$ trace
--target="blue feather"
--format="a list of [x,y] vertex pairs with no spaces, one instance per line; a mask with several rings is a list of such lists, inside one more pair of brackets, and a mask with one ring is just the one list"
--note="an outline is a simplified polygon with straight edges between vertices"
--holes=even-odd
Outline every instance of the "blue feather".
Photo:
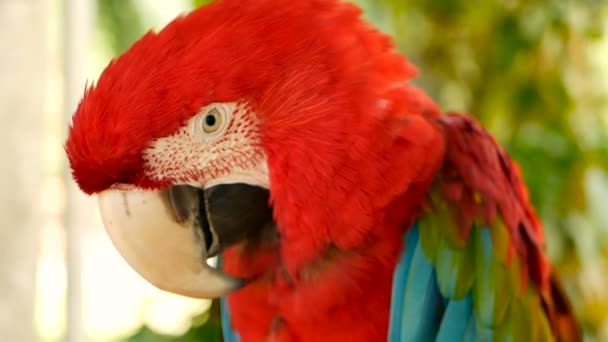
[[437,341],[443,342],[458,341],[463,340],[468,325],[470,321],[476,321],[472,317],[472,297],[470,293],[463,299],[458,301],[452,300],[449,303],[444,314],[437,338]]
[[[419,238],[419,227],[416,223],[408,232],[405,237],[406,247],[396,268],[393,283],[390,324],[388,338],[389,342],[418,341],[422,342],[431,341],[489,341],[493,340],[494,330],[490,327],[478,327],[479,319],[475,316],[473,291],[469,292],[462,300],[455,300],[446,293],[442,293],[437,282],[436,270],[424,253]],[[488,229],[481,231],[476,242],[481,253],[479,263],[484,266],[493,260],[493,253],[491,236]],[[486,303],[485,308],[491,315],[493,310],[493,304]]]
[[[409,269],[403,300],[403,307],[401,321],[401,332],[400,341],[426,341],[433,340],[436,335],[439,319],[443,309],[443,299],[440,295],[437,283],[434,269],[425,255],[420,244],[408,246],[414,250]],[[418,227],[415,226],[410,229],[410,234],[414,234],[418,235]]]
[[412,227],[411,232],[404,237],[405,247],[397,266],[393,279],[392,296],[390,313],[390,317],[388,337],[388,341],[401,341],[402,327],[401,325],[404,301],[405,290],[411,262],[414,254],[415,247],[418,243],[419,238],[417,225]]
[[474,316],[474,314],[472,314],[468,316],[468,320],[467,324],[462,340],[464,342],[474,342],[478,341],[477,334],[477,325],[476,320]]
[[221,308],[221,321],[223,337],[223,342],[241,342],[239,337],[232,328],[230,321],[230,317],[228,305],[225,297],[220,298]]

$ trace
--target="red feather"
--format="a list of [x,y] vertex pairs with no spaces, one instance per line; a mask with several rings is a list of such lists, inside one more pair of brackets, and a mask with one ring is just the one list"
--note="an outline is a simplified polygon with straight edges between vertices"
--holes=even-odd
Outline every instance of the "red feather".
[[571,307],[553,272],[545,251],[543,229],[531,203],[518,166],[497,143],[493,137],[469,116],[453,114],[439,116],[436,120],[443,131],[447,142],[445,160],[438,177],[438,184],[445,200],[452,209],[454,220],[459,223],[461,237],[466,241],[474,221],[483,226],[491,226],[499,213],[510,234],[510,258],[516,252],[524,262],[521,264],[522,288],[526,288],[530,277],[541,294],[543,306],[559,341],[581,341],[581,334]]

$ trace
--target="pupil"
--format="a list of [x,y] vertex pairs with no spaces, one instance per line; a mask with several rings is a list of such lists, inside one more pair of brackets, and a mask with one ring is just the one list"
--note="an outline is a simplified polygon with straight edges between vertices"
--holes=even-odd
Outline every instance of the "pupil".
[[214,126],[216,123],[216,117],[213,115],[208,115],[207,117],[206,115],[205,121],[208,126]]

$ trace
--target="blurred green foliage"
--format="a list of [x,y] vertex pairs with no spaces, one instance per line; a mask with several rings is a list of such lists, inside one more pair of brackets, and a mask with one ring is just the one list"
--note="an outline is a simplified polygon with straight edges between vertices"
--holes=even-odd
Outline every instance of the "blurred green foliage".
[[207,4],[211,2],[211,0],[193,0],[193,6],[194,8],[198,8],[199,7]]
[[106,37],[109,41],[109,45],[112,49],[115,55],[118,55],[126,50],[138,39],[144,34],[147,29],[143,27],[138,9],[134,1],[130,0],[99,0],[97,9],[99,24]]
[[[545,226],[549,253],[573,301],[589,336],[596,336],[603,329],[604,338],[608,337],[608,274],[601,272],[608,268],[608,223],[599,203],[608,196],[607,191],[600,197],[589,194],[594,187],[608,186],[608,132],[607,92],[600,84],[590,54],[590,45],[605,37],[605,23],[608,18],[608,6],[605,1],[582,0],[508,0],[486,1],[456,0],[352,0],[364,8],[366,17],[382,30],[394,36],[398,47],[422,72],[414,82],[424,89],[447,110],[471,113],[485,125],[520,164],[531,195]],[[115,54],[122,52],[144,33],[136,6],[132,0],[99,0],[100,27],[111,36],[110,42]],[[220,327],[216,316],[208,315],[207,323],[196,326],[182,338],[161,337],[145,329],[130,341],[193,341],[194,336],[203,341],[218,340],[220,335],[208,332]],[[211,1],[193,0],[193,8]],[[589,279],[594,279],[597,284],[589,286]]]

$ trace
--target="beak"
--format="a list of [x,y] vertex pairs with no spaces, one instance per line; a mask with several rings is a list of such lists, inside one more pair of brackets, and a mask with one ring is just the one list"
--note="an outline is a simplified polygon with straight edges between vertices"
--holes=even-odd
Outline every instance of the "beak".
[[216,185],[204,190],[185,185],[180,185],[158,191],[122,190],[109,190],[99,194],[99,204],[103,223],[110,238],[119,252],[132,268],[148,281],[162,290],[190,297],[201,298],[216,298],[227,294],[240,288],[245,285],[245,281],[223,273],[207,264],[206,259],[216,255],[226,248],[244,241],[250,236],[254,236],[263,226],[272,221],[272,212],[268,204],[269,194],[267,190],[243,184]]

